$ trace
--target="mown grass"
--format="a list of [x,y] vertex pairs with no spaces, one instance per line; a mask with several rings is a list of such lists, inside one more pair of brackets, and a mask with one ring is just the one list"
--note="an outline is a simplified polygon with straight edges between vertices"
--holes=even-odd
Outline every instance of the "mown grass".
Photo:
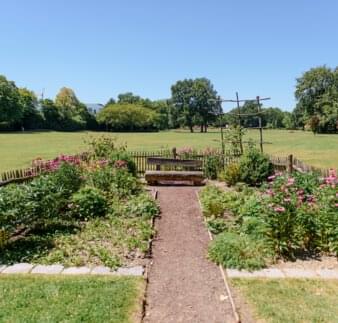
[[284,279],[271,280],[267,279],[233,279],[232,283],[241,293],[249,304],[257,320],[260,321],[275,323],[322,322],[338,322],[338,281],[334,280],[318,280]]
[[9,276],[2,275],[0,278],[0,322],[22,323],[53,322],[112,322],[116,323],[129,322],[133,322],[133,318],[140,309],[140,301],[143,290],[143,280],[130,277],[91,277],[87,276],[67,277],[58,276],[49,277],[32,275],[28,276],[11,275]]
[[[48,158],[52,158],[61,153],[68,154],[72,154],[86,150],[86,145],[84,140],[90,136],[98,136],[104,134],[117,137],[120,142],[127,143],[129,149],[134,150],[154,150],[166,148],[192,146],[200,149],[208,146],[219,147],[220,133],[217,129],[210,129],[209,133],[190,133],[186,131],[178,130],[166,131],[155,133],[113,133],[91,132],[40,132],[42,131],[19,133],[17,132],[0,134],[0,172],[7,170],[25,167],[30,165],[32,160],[37,157]],[[310,132],[279,130],[264,130],[264,140],[273,144],[265,144],[265,151],[268,153],[281,156],[285,156],[292,153],[298,158],[312,165],[320,167],[333,167],[338,168],[338,135],[314,135]],[[252,130],[247,132],[247,137],[251,137],[258,140],[258,130]]]

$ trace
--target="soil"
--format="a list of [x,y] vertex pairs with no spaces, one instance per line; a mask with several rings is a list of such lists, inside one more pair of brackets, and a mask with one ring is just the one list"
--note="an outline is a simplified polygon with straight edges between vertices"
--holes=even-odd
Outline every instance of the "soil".
[[155,221],[155,227],[158,232],[152,246],[153,260],[149,272],[144,323],[177,323],[181,322],[206,323],[235,322],[228,296],[218,267],[206,259],[209,237],[204,225],[196,194],[197,187],[172,186],[164,187],[158,186],[158,195],[161,208],[161,217]]

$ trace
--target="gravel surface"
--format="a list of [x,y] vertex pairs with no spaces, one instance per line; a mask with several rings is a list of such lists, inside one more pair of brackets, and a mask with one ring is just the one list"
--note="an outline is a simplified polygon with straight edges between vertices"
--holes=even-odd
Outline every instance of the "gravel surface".
[[164,187],[158,186],[159,198],[162,214],[155,224],[157,235],[153,243],[153,262],[150,268],[147,292],[147,302],[144,322],[151,323],[184,322],[203,323],[234,322],[231,306],[227,296],[222,278],[218,267],[207,260],[206,256],[209,239],[208,234],[204,225],[196,195],[197,188],[174,186]]

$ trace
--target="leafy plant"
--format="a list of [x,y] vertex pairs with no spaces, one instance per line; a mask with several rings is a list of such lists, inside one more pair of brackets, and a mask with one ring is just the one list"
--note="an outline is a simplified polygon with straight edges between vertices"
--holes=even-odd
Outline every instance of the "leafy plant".
[[228,185],[232,186],[241,181],[241,173],[240,168],[238,163],[232,163],[228,165],[227,166],[223,174],[222,173],[222,178]]
[[257,185],[263,183],[273,172],[273,167],[268,157],[260,152],[255,148],[251,147],[244,153],[240,159],[239,165],[241,176],[241,180],[246,183],[252,185]]
[[263,243],[262,243],[251,238],[247,235],[242,234],[242,235],[232,232],[224,232],[219,234],[211,244],[209,248],[209,257],[218,264],[222,264],[225,268],[233,268],[251,270],[255,270],[260,269],[266,266],[269,253]]
[[218,174],[222,168],[223,166],[222,156],[212,155],[210,155],[206,157],[204,161],[203,170],[206,177],[210,179],[216,179]]
[[76,193],[72,196],[70,207],[72,216],[82,219],[88,219],[90,218],[104,216],[106,212],[107,208],[107,202],[104,196],[101,191],[96,188],[87,186],[87,187],[82,188]]

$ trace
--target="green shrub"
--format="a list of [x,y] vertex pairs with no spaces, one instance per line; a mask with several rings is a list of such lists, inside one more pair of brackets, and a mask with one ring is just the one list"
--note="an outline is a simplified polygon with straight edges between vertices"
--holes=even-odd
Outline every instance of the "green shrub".
[[124,216],[131,217],[144,217],[151,218],[155,216],[159,213],[159,208],[154,199],[152,199],[147,193],[143,193],[133,197],[126,202],[124,209]]
[[227,268],[231,268],[251,270],[255,270],[260,269],[266,266],[266,259],[270,256],[264,244],[251,238],[247,235],[242,235],[231,232],[224,232],[219,234],[211,244],[209,248],[209,258],[219,264],[220,264]]
[[227,221],[225,219],[221,218],[216,218],[212,219],[208,219],[207,224],[208,228],[212,234],[218,234],[228,229]]
[[221,156],[217,156],[209,155],[211,156],[207,156],[204,161],[203,170],[206,177],[210,179],[217,179],[217,176],[223,167],[223,163],[222,158]]
[[84,181],[82,174],[81,168],[75,165],[68,163],[63,163],[58,170],[54,172],[50,175],[55,184],[55,186],[62,190],[64,196],[67,197],[76,192],[80,187]]
[[127,196],[132,195],[138,194],[141,190],[141,185],[137,178],[136,178],[125,169],[114,169],[113,174],[113,176],[111,186],[111,192],[122,198]]
[[239,164],[237,163],[230,163],[226,168],[223,174],[223,178],[222,178],[228,185],[232,186],[241,181],[241,174]]
[[107,208],[107,202],[102,192],[96,188],[87,186],[82,188],[76,193],[72,197],[70,206],[71,214],[74,217],[82,219],[88,219],[96,217],[104,216],[106,212]]
[[221,189],[211,185],[210,186],[206,186],[201,192],[200,197],[202,205],[203,211],[204,216],[209,217],[221,217],[223,216],[226,209],[226,207],[224,203],[224,193]]
[[128,152],[123,150],[115,150],[110,154],[109,159],[110,164],[115,167],[120,168],[125,168],[134,176],[136,176],[137,172],[137,168],[135,163],[134,161]]
[[267,180],[267,179],[273,172],[273,167],[268,157],[260,152],[255,148],[249,148],[242,156],[240,159],[239,165],[241,176],[241,180],[246,183],[250,185],[257,185],[262,183]]

